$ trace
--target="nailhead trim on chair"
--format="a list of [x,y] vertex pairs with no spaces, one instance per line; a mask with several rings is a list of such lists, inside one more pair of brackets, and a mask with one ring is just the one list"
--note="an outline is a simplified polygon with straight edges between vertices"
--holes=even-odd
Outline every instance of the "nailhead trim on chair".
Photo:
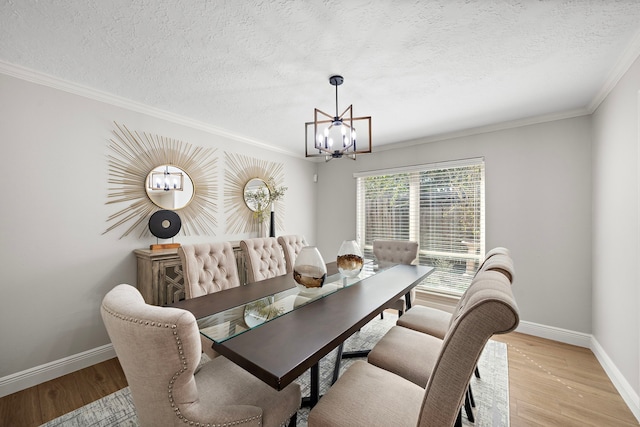
[[[107,307],[103,306],[106,312],[113,316],[122,320],[145,326],[172,328],[174,337],[175,337],[178,351],[183,365],[181,370],[174,374],[168,385],[168,399],[177,417],[185,423],[198,427],[228,427],[255,420],[259,420],[258,425],[262,424],[259,416],[250,417],[242,420],[234,421],[230,423],[216,424],[195,422],[188,419],[182,415],[178,406],[174,403],[173,394],[173,386],[178,377],[187,370],[188,365],[183,351],[181,340],[178,334],[176,324],[163,324],[159,322],[132,318],[113,311]],[[282,426],[286,426],[285,422]]]

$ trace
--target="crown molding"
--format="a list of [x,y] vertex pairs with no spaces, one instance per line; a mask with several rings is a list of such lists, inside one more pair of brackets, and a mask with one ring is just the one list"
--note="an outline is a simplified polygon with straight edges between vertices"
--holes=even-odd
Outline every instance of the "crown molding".
[[174,123],[240,142],[259,147],[263,149],[299,158],[299,153],[294,153],[268,144],[264,142],[238,135],[223,129],[212,126],[206,123],[173,113],[103,91],[54,77],[31,69],[0,61],[0,73],[13,77],[98,101],[136,112],[141,113]]
[[587,107],[589,114],[592,114],[610,93],[620,80],[633,64],[640,56],[640,29],[627,47],[613,68],[601,89],[597,93]]
[[453,139],[515,128],[543,123],[589,115],[591,113],[585,108],[581,108],[562,112],[532,117],[472,128],[420,138],[412,140],[398,142],[377,147],[376,152],[400,148],[404,148],[427,143]]

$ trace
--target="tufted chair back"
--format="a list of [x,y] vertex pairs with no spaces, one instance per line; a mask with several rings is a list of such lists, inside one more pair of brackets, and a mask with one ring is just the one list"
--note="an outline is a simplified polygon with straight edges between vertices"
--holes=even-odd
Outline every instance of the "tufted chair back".
[[418,243],[414,241],[390,240],[373,240],[373,252],[377,260],[397,263],[402,264],[411,264],[416,260],[418,249]]
[[[201,343],[195,318],[191,313],[180,309],[147,305],[137,289],[132,286],[123,284],[117,286],[104,297],[101,308],[101,315],[127,379],[135,406],[140,425],[174,425],[179,423],[180,407],[197,403],[199,395],[193,376],[201,357]],[[175,401],[175,408],[169,403]]]
[[233,249],[229,242],[215,242],[187,245],[183,245],[177,249],[183,266],[186,298],[188,299],[216,292],[225,289],[236,287],[240,285],[236,261]]
[[[475,276],[470,285],[460,298],[453,312],[454,314],[460,312],[467,303],[468,300],[475,290],[473,288],[478,281],[476,279],[488,271],[500,274],[505,277],[510,286],[513,282],[514,268],[511,258],[507,255],[501,254],[495,254],[484,262],[480,270],[477,271]],[[456,320],[453,314],[449,323],[450,328]]]
[[478,271],[476,275],[480,272],[489,270],[493,270],[503,273],[509,280],[512,284],[514,280],[514,273],[515,273],[513,260],[508,254],[500,253],[495,253],[484,260]]
[[508,248],[502,247],[495,247],[485,253],[485,260],[493,256],[498,254],[510,256],[510,251]]
[[245,259],[247,267],[247,271],[248,283],[251,283],[286,274],[287,273],[286,264],[282,248],[275,237],[270,237],[266,238],[257,238],[242,240],[240,242],[241,249],[245,254]]
[[303,236],[297,235],[285,235],[277,237],[277,241],[281,246],[283,250],[286,264],[286,269],[287,273],[292,273],[295,260],[300,251],[303,247],[308,246]]

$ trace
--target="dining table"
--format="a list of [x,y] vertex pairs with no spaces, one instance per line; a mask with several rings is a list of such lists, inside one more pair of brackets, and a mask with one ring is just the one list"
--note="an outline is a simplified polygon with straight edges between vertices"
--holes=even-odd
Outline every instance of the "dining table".
[[303,405],[313,407],[319,398],[319,360],[335,349],[342,346],[345,340],[381,313],[388,304],[405,295],[410,295],[411,290],[433,272],[434,268],[429,266],[386,263],[368,260],[359,274],[354,277],[346,277],[339,272],[335,262],[327,263],[327,275],[322,288],[308,289],[297,285],[291,273],[197,297],[176,302],[169,306],[188,310],[196,317],[200,333],[213,341],[213,349],[277,390],[281,390],[310,369],[310,395],[304,399]]

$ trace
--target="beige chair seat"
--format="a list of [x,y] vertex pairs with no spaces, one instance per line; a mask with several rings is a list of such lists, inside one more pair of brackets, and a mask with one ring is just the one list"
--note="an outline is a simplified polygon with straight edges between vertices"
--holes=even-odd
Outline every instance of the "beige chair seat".
[[[206,390],[206,394],[200,394],[197,412],[210,407],[211,416],[229,413],[225,417],[229,422],[236,419],[251,406],[254,413],[257,408],[256,426],[261,418],[261,426],[281,426],[286,424],[293,414],[300,407],[301,395],[299,386],[295,383],[279,392],[234,363],[223,357],[218,357],[210,362],[206,363],[196,372],[195,378],[197,390]],[[190,411],[181,411],[185,417],[189,418]]]
[[393,326],[373,348],[368,355],[368,362],[383,369],[390,371],[406,379],[423,388],[426,386],[440,352],[443,341],[433,336],[398,326]]
[[424,389],[394,374],[362,361],[355,361],[339,379],[338,386],[334,385],[321,399],[309,414],[308,426],[329,427],[341,426],[358,427],[387,426],[417,426],[420,409],[424,396]]
[[398,318],[396,325],[411,329],[442,339],[445,335],[451,320],[451,313],[438,309],[419,305],[415,305],[405,313],[402,317]]

